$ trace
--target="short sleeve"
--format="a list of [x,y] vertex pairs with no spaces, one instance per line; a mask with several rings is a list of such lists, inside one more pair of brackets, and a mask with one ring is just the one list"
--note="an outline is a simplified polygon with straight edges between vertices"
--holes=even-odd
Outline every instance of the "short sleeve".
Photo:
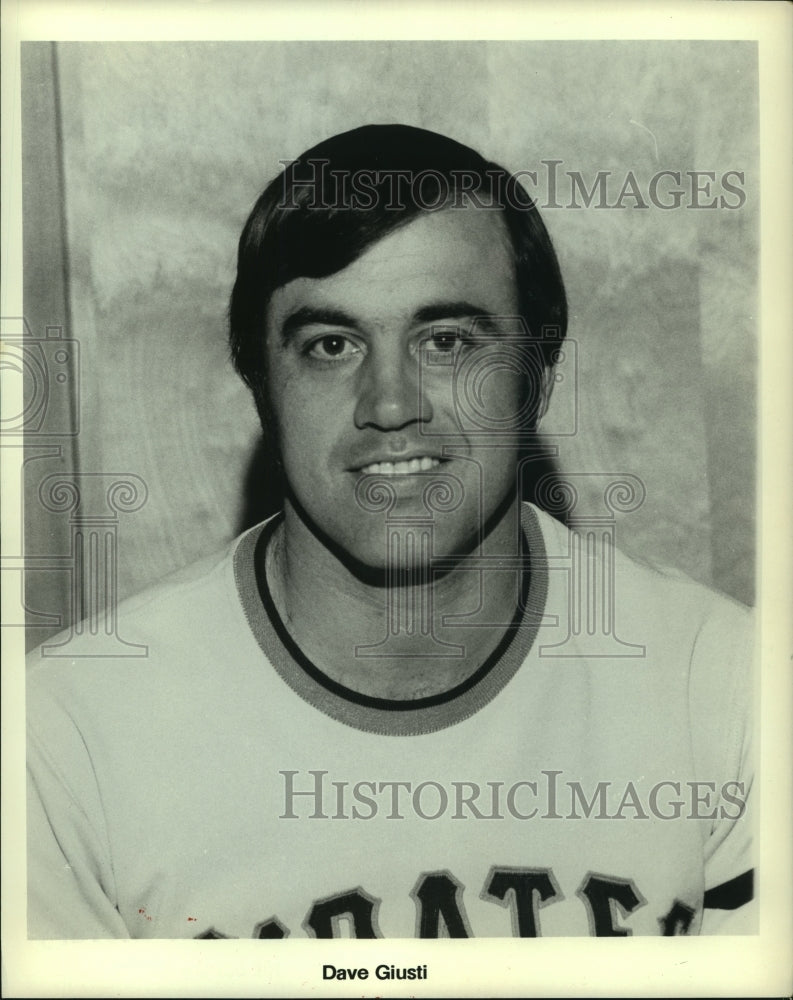
[[88,752],[79,730],[62,706],[39,690],[39,684],[28,688],[27,811],[28,878],[28,937],[34,939],[126,938],[130,935],[114,903],[114,881],[99,792]]
[[715,785],[713,817],[708,825],[704,842],[705,890],[702,933],[755,933],[753,827],[752,816],[754,764],[752,735],[754,711],[754,617],[744,608],[724,601],[706,621],[699,633],[692,658],[690,697],[692,738],[698,780]]

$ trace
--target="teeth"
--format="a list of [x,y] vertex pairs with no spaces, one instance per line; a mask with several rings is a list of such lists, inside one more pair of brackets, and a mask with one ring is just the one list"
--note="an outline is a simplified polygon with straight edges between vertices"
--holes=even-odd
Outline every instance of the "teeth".
[[440,464],[440,460],[427,455],[407,461],[393,462],[375,462],[361,469],[362,474],[397,475],[407,475],[426,471]]

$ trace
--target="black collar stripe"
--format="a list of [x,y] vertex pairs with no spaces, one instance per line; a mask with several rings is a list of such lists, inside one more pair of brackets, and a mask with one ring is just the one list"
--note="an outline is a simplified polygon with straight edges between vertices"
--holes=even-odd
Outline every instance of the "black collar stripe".
[[532,571],[524,574],[520,605],[496,648],[482,665],[463,682],[448,691],[429,697],[412,700],[391,700],[360,694],[331,679],[306,656],[292,638],[277,611],[266,583],[260,588],[256,578],[255,555],[257,544],[266,545],[278,522],[278,518],[271,519],[242,537],[234,555],[235,580],[246,617],[257,643],[282,680],[301,698],[337,721],[364,731],[392,735],[416,735],[441,730],[470,717],[495,697],[515,674],[533,646],[546,604],[548,581],[544,541],[536,515],[529,505],[522,505],[524,552],[528,549]]

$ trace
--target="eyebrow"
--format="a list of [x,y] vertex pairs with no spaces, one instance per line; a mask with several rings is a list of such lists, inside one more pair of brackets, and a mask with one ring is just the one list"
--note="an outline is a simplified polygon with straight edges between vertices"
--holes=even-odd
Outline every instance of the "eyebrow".
[[340,309],[303,306],[295,310],[286,317],[281,327],[281,341],[284,346],[303,327],[313,325],[338,326],[350,329],[359,330],[359,324],[354,317]]
[[477,318],[491,320],[496,318],[495,314],[481,306],[476,305],[464,300],[458,300],[435,303],[419,309],[414,316],[414,322],[421,323],[431,323],[442,319]]
[[[299,330],[307,326],[316,325],[340,327],[357,331],[361,331],[361,325],[355,317],[341,309],[324,307],[302,306],[293,311],[285,318],[280,331],[282,345],[286,345]],[[484,320],[487,324],[496,318],[495,314],[484,308],[464,300],[438,302],[419,308],[412,317],[412,324],[424,324],[446,319],[477,318]]]

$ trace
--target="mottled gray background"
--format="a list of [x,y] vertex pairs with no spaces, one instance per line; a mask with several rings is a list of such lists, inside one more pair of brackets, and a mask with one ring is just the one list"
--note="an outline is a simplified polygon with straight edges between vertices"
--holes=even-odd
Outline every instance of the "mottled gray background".
[[[648,491],[643,506],[618,521],[619,546],[648,560],[671,565],[749,604],[754,600],[755,397],[758,242],[757,45],[743,42],[373,42],[23,43],[23,155],[26,318],[35,337],[54,324],[80,343],[81,368],[69,384],[70,398],[53,395],[51,417],[67,424],[79,413],[79,432],[48,451],[46,434],[28,438],[26,545],[30,557],[70,553],[70,515],[45,510],[35,492],[46,475],[75,471],[138,474],[148,486],[148,500],[138,512],[117,515],[119,596],[124,596],[229,540],[256,512],[261,461],[255,458],[258,427],[252,404],[227,362],[225,316],[240,229],[259,191],[287,160],[325,136],[369,122],[402,121],[450,134],[510,168],[543,171],[541,160],[556,159],[591,185],[600,169],[612,171],[609,198],[614,201],[628,170],[644,185],[660,170],[712,170],[718,179],[728,170],[744,171],[746,202],[740,209],[643,209],[550,208],[542,212],[559,253],[569,295],[579,372],[561,383],[543,429],[559,450],[559,473],[602,472],[638,475]],[[29,573],[30,643],[36,644],[69,620],[72,574],[46,565]],[[602,480],[584,481],[576,516],[602,512]],[[576,408],[578,433],[556,438]],[[569,203],[569,180],[559,198]]]

